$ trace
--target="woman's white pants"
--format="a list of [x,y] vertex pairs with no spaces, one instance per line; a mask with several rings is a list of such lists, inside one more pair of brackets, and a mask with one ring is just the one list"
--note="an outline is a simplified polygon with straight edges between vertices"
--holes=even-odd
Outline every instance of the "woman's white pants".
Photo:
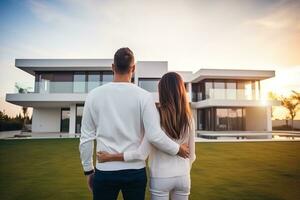
[[190,176],[176,176],[178,177],[158,178],[153,178],[155,177],[150,178],[150,187],[151,199],[154,200],[169,200],[169,197],[171,197],[171,200],[188,200],[189,195],[190,193],[190,189],[191,185]]

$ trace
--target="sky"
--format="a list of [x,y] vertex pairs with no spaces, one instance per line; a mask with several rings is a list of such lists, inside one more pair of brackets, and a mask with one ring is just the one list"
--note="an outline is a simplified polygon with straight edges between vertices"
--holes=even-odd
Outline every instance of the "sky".
[[14,67],[14,59],[19,58],[112,58],[114,53],[118,48],[128,46],[134,51],[137,60],[163,60],[169,62],[169,70],[196,71],[201,68],[240,69],[271,69],[276,71],[276,77],[263,82],[263,93],[270,91],[286,95],[292,90],[300,90],[300,0],[228,0],[224,1],[214,0],[205,1],[199,0],[102,0],[54,0],[50,1],[40,0],[0,0],[0,110],[4,110],[8,115],[14,115],[20,111],[20,107],[5,102],[5,94],[15,92],[14,86],[15,82],[26,83],[34,82],[32,76]]

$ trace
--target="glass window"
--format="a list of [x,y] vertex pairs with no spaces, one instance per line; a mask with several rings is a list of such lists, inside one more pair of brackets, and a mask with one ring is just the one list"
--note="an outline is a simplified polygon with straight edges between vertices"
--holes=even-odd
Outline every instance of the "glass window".
[[62,108],[61,111],[61,132],[69,132],[70,115],[70,109],[68,108]]
[[205,83],[205,99],[213,98],[213,82],[208,82],[210,81],[206,82]]
[[214,81],[214,97],[212,98],[217,99],[225,99],[225,83],[220,81],[216,81],[215,83]]
[[85,91],[86,76],[84,72],[75,72],[74,75],[73,90],[74,93],[85,93],[86,89]]
[[226,85],[226,98],[229,99],[235,100],[237,95],[236,86],[236,82],[227,82]]
[[100,85],[100,73],[98,72],[89,72],[88,77],[88,92],[97,87]]
[[194,102],[201,101],[202,99],[202,93],[203,87],[203,83],[193,83],[192,86],[192,101]]
[[139,80],[138,85],[142,88],[150,92],[158,92],[158,84],[160,79],[159,78],[155,79],[157,78],[153,79],[155,78],[152,79],[144,78],[139,78]]
[[245,82],[245,86],[244,90],[245,88],[245,94],[244,92],[245,96],[245,99],[248,100],[252,100],[252,85],[251,81],[247,81]]
[[217,131],[224,131],[228,129],[227,124],[228,124],[227,119],[228,121],[228,110],[226,109],[221,108],[217,108],[216,111],[216,116],[215,125],[216,125],[215,127]]
[[258,100],[260,99],[260,81],[255,81],[255,99]]
[[216,111],[215,124],[215,130],[220,131],[229,131],[244,130],[245,109],[243,108],[216,108],[215,111]]
[[113,81],[113,73],[111,72],[103,72],[102,79],[102,84],[105,84]]
[[75,130],[76,128],[76,133],[80,133],[81,131],[81,124],[83,112],[84,105],[76,105],[76,125]]
[[242,81],[238,81],[237,84],[237,99],[244,100],[245,98],[245,90],[244,92],[245,83]]
[[53,74],[53,80],[50,84],[50,89],[51,93],[72,93],[72,73],[70,72],[57,72]]
[[204,130],[204,126],[203,122],[204,122],[203,114],[203,110],[201,109],[197,109],[197,130]]

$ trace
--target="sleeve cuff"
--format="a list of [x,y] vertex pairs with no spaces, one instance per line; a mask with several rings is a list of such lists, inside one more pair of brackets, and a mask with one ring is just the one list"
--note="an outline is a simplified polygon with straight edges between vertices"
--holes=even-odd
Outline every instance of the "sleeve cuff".
[[181,145],[177,144],[177,148],[175,149],[174,147],[174,151],[175,150],[173,154],[174,156],[178,154],[179,152],[180,146]]
[[89,170],[91,171],[84,171],[84,175],[87,176],[94,173],[94,170]]
[[124,161],[127,162],[134,160],[133,159],[133,158],[132,154],[128,152],[124,152],[123,157],[124,155]]

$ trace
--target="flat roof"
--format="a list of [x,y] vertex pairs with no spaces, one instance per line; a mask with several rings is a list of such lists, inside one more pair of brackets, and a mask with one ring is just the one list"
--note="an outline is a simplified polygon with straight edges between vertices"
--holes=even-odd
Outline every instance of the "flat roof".
[[[80,71],[111,70],[111,64],[113,63],[113,59],[15,59],[15,66],[20,69],[24,71],[33,75],[35,74],[35,71],[73,71],[77,70]],[[206,79],[239,79],[258,80],[262,80],[276,76],[274,70],[250,70],[228,69],[201,69],[194,73],[190,71],[176,71],[181,74],[185,82],[190,82],[194,83]],[[137,64],[150,63],[161,62],[163,61],[138,61]]]
[[113,59],[16,59],[15,62],[15,66],[20,69],[24,71],[33,75],[35,74],[35,71],[60,71],[89,70],[87,71],[99,70],[100,67],[102,71],[103,70],[111,70],[111,64],[113,63]]
[[273,70],[250,70],[224,69],[201,69],[196,72],[193,75],[191,82],[195,83],[205,79],[233,79],[262,80],[270,78],[275,76],[275,71]]

